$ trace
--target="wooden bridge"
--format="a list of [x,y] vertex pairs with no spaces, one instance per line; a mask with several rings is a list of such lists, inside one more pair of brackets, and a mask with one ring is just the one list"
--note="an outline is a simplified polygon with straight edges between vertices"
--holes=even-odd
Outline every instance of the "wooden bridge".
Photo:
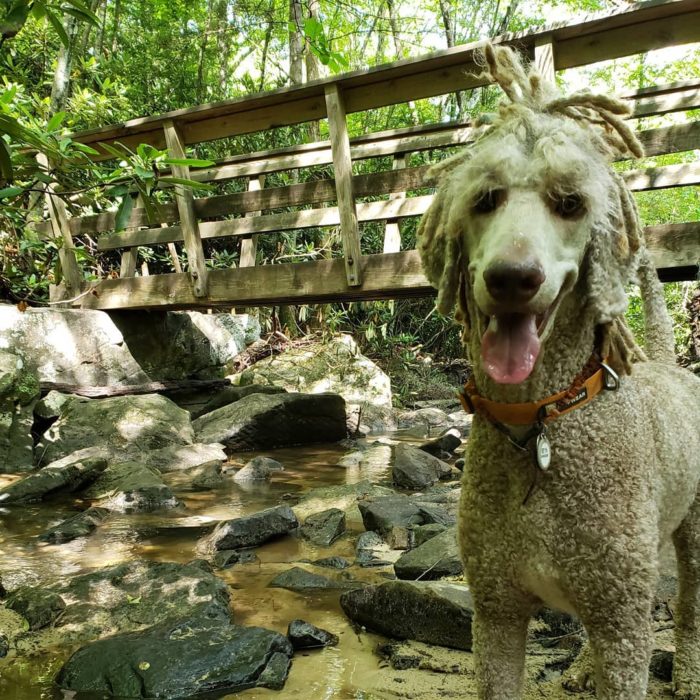
[[[415,250],[401,250],[400,220],[425,213],[433,197],[426,192],[426,165],[408,167],[411,153],[453,148],[470,142],[473,132],[470,122],[432,124],[348,138],[346,114],[479,87],[474,59],[476,43],[304,85],[140,119],[75,135],[77,140],[98,150],[102,160],[111,157],[102,145],[119,142],[132,148],[144,142],[180,158],[194,144],[327,118],[331,140],[225,158],[213,167],[190,171],[185,166],[173,166],[174,176],[216,184],[244,178],[248,191],[195,198],[192,189],[178,185],[172,202],[157,208],[162,221],[149,220],[146,209],[135,207],[124,230],[115,231],[115,213],[105,212],[70,218],[60,198],[49,195],[50,220],[35,226],[43,236],[58,238],[64,276],[62,284],[52,289],[52,298],[67,300],[74,307],[105,309],[139,309],[266,305],[378,299],[432,295]],[[502,36],[494,41],[515,46],[534,60],[551,80],[555,71],[700,40],[700,0],[651,0],[613,14],[594,16],[574,25],[558,26],[534,33]],[[255,265],[257,237],[269,233],[325,226],[341,228],[343,257],[300,263]],[[662,280],[696,279],[700,257],[700,221],[650,226],[645,232]],[[700,108],[700,79],[643,89],[623,96],[633,103],[632,119]],[[700,160],[688,163],[625,172],[628,184],[634,192],[700,185]],[[700,121],[638,131],[648,156],[700,150]],[[121,275],[85,284],[73,251],[74,241],[86,234],[97,238],[98,251],[121,250]],[[176,247],[184,244],[188,271],[136,277],[137,247],[168,245],[175,270],[181,270]],[[202,241],[225,237],[240,238],[240,266],[233,269],[208,269]],[[335,178],[265,189],[264,176],[270,173],[333,164]],[[361,222],[386,221],[383,254],[363,253]],[[353,164],[359,160],[392,156],[393,169],[366,175],[353,174]]]

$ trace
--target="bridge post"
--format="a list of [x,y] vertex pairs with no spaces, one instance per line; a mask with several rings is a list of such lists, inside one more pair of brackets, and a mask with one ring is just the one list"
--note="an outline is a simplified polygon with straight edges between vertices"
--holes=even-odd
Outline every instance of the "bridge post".
[[[82,290],[82,274],[75,255],[74,248],[75,248],[65,204],[61,198],[54,194],[53,184],[46,184],[45,193],[51,224],[52,238],[59,243],[58,252],[64,279],[66,292],[63,297],[74,297],[80,294]],[[36,157],[39,166],[48,174],[49,168],[48,156],[40,152]]]
[[[401,244],[401,239],[399,219],[390,219],[386,221],[383,248],[383,253],[389,253],[400,252]],[[392,165],[392,170],[396,171],[405,168],[407,164],[408,154],[402,153],[394,155]],[[389,200],[406,199],[406,191],[390,193]]]
[[[177,184],[175,188],[175,196],[178,209],[188,262],[189,274],[192,283],[192,287],[195,297],[201,298],[207,296],[208,276],[198,222],[194,209],[194,196],[191,188]],[[186,158],[184,140],[180,131],[175,123],[169,119],[163,125],[166,142],[170,157],[178,159]],[[182,165],[172,165],[173,176],[180,178],[189,179],[190,175],[189,167]]]
[[[257,234],[252,234],[241,240],[239,267],[250,267],[255,266],[256,262],[257,242]],[[264,187],[265,174],[255,177],[250,177],[248,185],[248,192],[259,191]],[[246,213],[247,218],[258,216],[261,214],[260,210]]]
[[552,83],[555,83],[555,75],[556,71],[555,67],[554,40],[552,34],[544,34],[536,38],[534,51],[535,55],[535,64],[544,79]]
[[332,150],[337,198],[343,244],[347,282],[349,286],[358,286],[362,284],[362,276],[360,266],[361,255],[359,229],[352,182],[352,164],[343,95],[337,83],[331,83],[325,86],[325,96]]

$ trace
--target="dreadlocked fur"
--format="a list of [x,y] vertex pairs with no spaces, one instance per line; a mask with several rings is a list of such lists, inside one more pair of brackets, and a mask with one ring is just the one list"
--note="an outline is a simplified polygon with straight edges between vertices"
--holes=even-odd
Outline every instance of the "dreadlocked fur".
[[[485,68],[482,77],[499,85],[508,99],[470,147],[433,167],[428,176],[439,185],[433,203],[422,219],[418,232],[418,245],[427,277],[438,290],[437,309],[446,315],[457,305],[456,319],[465,326],[463,340],[468,336],[470,316],[464,277],[468,264],[461,246],[462,222],[457,208],[459,180],[455,173],[478,153],[481,145],[517,134],[533,144],[540,135],[558,126],[572,132],[572,128],[580,130],[579,140],[587,142],[607,163],[628,156],[643,157],[642,145],[623,118],[630,111],[626,103],[609,96],[580,92],[564,97],[558,95],[555,86],[544,80],[535,67],[527,67],[513,49],[486,44],[475,60]],[[613,186],[607,221],[598,223],[600,230],[593,230],[589,253],[590,297],[599,311],[597,320],[603,351],[616,371],[629,374],[633,363],[646,360],[645,354],[637,345],[623,316],[627,303],[625,285],[635,279],[641,260],[646,259],[643,235],[635,202],[622,177],[610,169]],[[642,296],[645,302],[645,311],[658,313],[646,322],[659,332],[647,333],[647,341],[657,344],[648,349],[651,357],[672,357],[672,337],[669,333],[670,325],[657,300],[662,299],[660,283],[650,275],[641,275]]]

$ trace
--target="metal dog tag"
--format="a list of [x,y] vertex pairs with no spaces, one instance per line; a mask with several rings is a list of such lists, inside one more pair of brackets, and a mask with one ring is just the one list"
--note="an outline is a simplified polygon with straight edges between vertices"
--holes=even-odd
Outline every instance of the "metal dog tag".
[[536,445],[536,461],[537,465],[541,470],[545,471],[549,468],[551,461],[551,445],[545,433],[543,432],[537,436]]

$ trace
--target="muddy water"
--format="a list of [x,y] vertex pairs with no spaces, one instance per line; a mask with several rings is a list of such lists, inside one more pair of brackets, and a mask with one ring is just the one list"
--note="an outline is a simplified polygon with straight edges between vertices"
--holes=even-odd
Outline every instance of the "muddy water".
[[[286,471],[274,474],[270,485],[242,487],[231,481],[224,487],[206,492],[190,492],[185,474],[170,474],[165,477],[184,506],[171,511],[137,515],[115,515],[89,537],[58,546],[43,545],[37,541],[38,534],[86,506],[72,498],[0,511],[0,577],[10,589],[22,584],[49,585],[70,576],[138,558],[184,563],[201,555],[195,546],[202,534],[218,522],[293,500],[313,487],[351,483],[366,479],[378,483],[389,481],[389,447],[373,448],[359,467],[343,468],[336,463],[348,450],[333,445],[261,452],[284,463]],[[338,647],[296,654],[288,681],[282,691],[255,689],[219,697],[234,699],[364,700],[476,698],[471,654],[418,645],[422,670],[395,671],[377,656],[374,649],[386,639],[352,628],[340,609],[338,590],[300,593],[266,587],[274,576],[300,561],[337,554],[354,560],[354,537],[364,529],[357,510],[348,517],[349,534],[329,548],[321,548],[291,536],[256,549],[259,561],[216,573],[231,586],[235,622],[261,626],[284,633],[290,620],[300,617],[340,636]],[[51,681],[73,648],[61,648],[26,660],[0,661],[0,700],[83,699],[56,689]],[[526,698],[575,698],[562,690],[558,680],[541,681],[544,665],[550,658],[529,656]],[[351,568],[352,577],[373,582],[384,581],[388,570]],[[242,464],[255,454],[233,455],[232,464]],[[653,697],[670,697],[660,685],[653,688]]]

